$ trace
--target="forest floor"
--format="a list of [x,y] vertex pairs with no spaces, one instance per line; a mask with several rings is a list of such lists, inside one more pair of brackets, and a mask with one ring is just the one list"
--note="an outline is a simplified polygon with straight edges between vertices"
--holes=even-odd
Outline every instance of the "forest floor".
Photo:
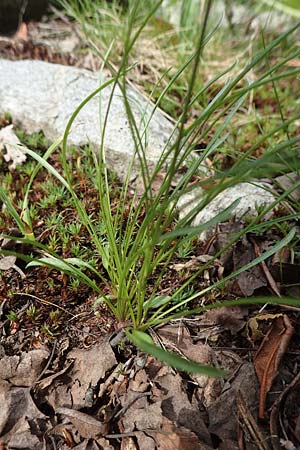
[[[0,448],[138,450],[211,450],[262,450],[297,449],[300,445],[300,352],[299,348],[300,308],[273,305],[220,308],[187,319],[175,320],[153,330],[152,337],[167,349],[204,364],[210,364],[227,370],[224,379],[180,373],[139,351],[123,337],[114,317],[93,291],[73,278],[45,267],[29,267],[16,257],[5,257],[0,260],[0,394],[2,411],[0,415]],[[64,257],[82,257],[94,263],[99,271],[105,272],[101,262],[95,258],[95,248],[86,230],[80,224],[70,196],[43,168],[36,178],[29,200],[34,232],[39,241]],[[300,272],[299,245],[296,241],[293,251],[288,247],[263,263],[241,274],[221,290],[213,290],[202,300],[203,304],[241,297],[279,295],[300,298],[299,277]],[[81,52],[62,52],[57,44],[69,29],[73,30],[70,46],[77,45],[81,38],[74,24],[51,17],[39,24],[30,24],[26,40],[0,39],[0,57],[14,59],[38,59],[97,70],[99,63],[88,48],[81,47]],[[160,295],[166,295],[193,274],[206,259],[228,243],[232,234],[242,227],[244,223],[231,221],[218,226],[210,241],[200,243],[195,239],[178,251],[159,287]],[[195,292],[248,263],[282,237],[282,230],[272,227],[256,235],[246,235],[191,284],[190,289]],[[93,181],[93,159],[88,148],[72,150],[70,157],[76,166],[72,181],[77,194],[84,199],[86,211],[92,214],[98,211],[99,197]],[[34,163],[30,159],[13,171],[0,153],[1,184],[8,190],[16,205],[21,201]],[[28,136],[16,125],[16,133],[22,142],[42,155],[47,147],[41,132]],[[18,230],[4,208],[0,213],[0,234],[18,237]],[[11,250],[28,255],[37,251],[29,246],[3,237],[0,244],[2,250]],[[276,108],[275,100],[261,93],[254,100],[258,109],[267,112]],[[111,174],[112,191],[117,205],[121,185],[115,174]],[[58,150],[51,155],[49,162],[60,171],[60,154]],[[2,114],[0,129],[14,122],[12,118]],[[54,41],[49,41],[50,30],[56,30]],[[296,89],[292,80],[289,95]],[[250,125],[247,132],[249,138],[253,130]],[[149,279],[149,289],[156,282]]]

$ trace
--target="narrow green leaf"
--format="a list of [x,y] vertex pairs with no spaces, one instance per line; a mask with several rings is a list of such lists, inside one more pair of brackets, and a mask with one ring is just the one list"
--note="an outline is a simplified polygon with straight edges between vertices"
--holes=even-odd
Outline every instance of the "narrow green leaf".
[[74,267],[73,268],[71,263],[69,264],[66,262],[57,258],[53,257],[43,257],[36,260],[34,260],[27,264],[27,267],[42,266],[47,266],[52,267],[63,272],[70,273],[75,276],[78,274],[78,269],[77,271]]
[[144,306],[146,309],[157,308],[158,308],[166,304],[171,301],[172,297],[170,296],[161,295],[150,299],[145,302],[144,301]]
[[26,229],[24,224],[20,216],[14,207],[11,201],[7,195],[6,194],[5,190],[0,186],[0,199],[4,204],[8,211],[15,221],[21,233],[25,236],[26,234]]
[[229,219],[233,210],[234,210],[240,201],[239,197],[228,207],[208,221],[196,227],[185,227],[176,229],[168,233],[164,234],[158,238],[158,243],[164,240],[168,240],[176,238],[184,235],[193,236],[199,234],[209,228],[212,228],[221,222],[223,222]]
[[199,373],[211,377],[220,377],[225,375],[224,371],[211,366],[200,364],[194,361],[188,360],[181,357],[173,353],[167,351],[155,345],[153,341],[149,335],[145,333],[134,329],[126,330],[126,334],[129,340],[135,344],[139,348],[143,351],[153,356],[159,360],[166,363],[170,366],[182,371],[189,373]]

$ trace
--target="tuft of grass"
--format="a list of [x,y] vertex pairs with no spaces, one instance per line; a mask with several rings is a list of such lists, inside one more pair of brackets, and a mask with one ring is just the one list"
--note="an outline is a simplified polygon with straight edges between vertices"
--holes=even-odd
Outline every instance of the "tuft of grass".
[[[272,65],[268,63],[258,77],[251,81],[250,75],[257,66],[265,63],[282,42],[296,31],[296,27],[284,32],[254,55],[248,64],[233,76],[230,66],[196,90],[199,67],[203,61],[203,55],[212,35],[207,29],[211,2],[207,2],[203,12],[203,20],[198,30],[195,50],[174,74],[160,93],[156,105],[143,112],[141,123],[137,122],[126,88],[126,82],[130,69],[130,58],[136,43],[162,2],[155,2],[142,16],[138,0],[131,3],[124,31],[122,58],[116,71],[106,54],[104,62],[114,76],[105,81],[79,105],[68,122],[62,141],[61,170],[49,162],[49,158],[61,142],[54,143],[43,156],[29,148],[21,148],[38,163],[26,187],[20,214],[4,190],[0,188],[0,196],[24,237],[19,241],[33,244],[40,253],[36,256],[18,255],[28,262],[27,267],[44,266],[58,270],[87,285],[99,295],[99,303],[104,303],[115,316],[128,339],[144,351],[181,370],[197,372],[218,377],[224,373],[216,368],[200,365],[168,352],[156,346],[147,332],[150,328],[173,319],[186,316],[222,306],[257,303],[298,304],[295,299],[243,299],[205,304],[206,295],[213,290],[222,289],[227,281],[265,260],[293,241],[297,231],[291,226],[284,237],[250,263],[210,285],[193,291],[192,282],[209,267],[214,260],[243,235],[256,229],[263,218],[274,206],[287,199],[291,191],[300,185],[300,181],[277,198],[272,205],[264,209],[218,253],[179,286],[175,286],[168,295],[160,295],[160,284],[172,261],[180,251],[186,251],[191,240],[201,232],[228,219],[238,201],[198,227],[192,225],[194,217],[226,188],[242,182],[299,169],[298,155],[300,138],[286,133],[287,126],[294,124],[298,116],[276,123],[234,159],[228,167],[203,180],[199,176],[207,158],[218,157],[230,133],[232,119],[242,111],[247,100],[257,89],[299,75],[300,68],[286,68],[286,63],[300,53],[297,48]],[[97,218],[88,210],[87,201],[74,184],[73,165],[68,159],[68,137],[74,120],[88,102],[112,84],[112,97],[118,87],[122,93],[135,148],[134,158],[139,161],[144,192],[139,196],[130,190],[130,167],[125,181],[116,192],[112,190],[106,159],[104,141],[106,126],[109,116],[109,107],[103,122],[100,149],[92,154],[94,166],[93,174],[99,209]],[[66,227],[57,224],[57,230],[61,235],[61,254],[58,250],[54,232],[50,247],[42,244],[34,235],[30,214],[29,193],[35,178],[41,168],[46,169],[67,194],[67,203],[75,208],[80,225],[73,223]],[[180,114],[174,126],[174,130],[154,168],[149,166],[147,160],[147,135],[151,117],[185,70],[189,79]],[[178,220],[176,206],[180,198],[198,187],[205,187],[202,200],[184,217]],[[90,262],[85,248],[81,250],[79,234],[82,228],[88,233],[95,250],[93,255],[101,262],[102,270]],[[206,100],[200,113],[191,121],[191,112],[198,100],[204,96]],[[45,325],[45,333],[54,335],[56,323],[54,316],[51,323]],[[205,141],[205,148],[194,157],[195,143],[199,140]],[[167,172],[158,189],[152,189],[160,172]],[[173,181],[188,160],[187,168],[174,186]],[[190,308],[194,300],[200,300],[204,307]],[[278,142],[270,144],[270,138],[278,135]],[[260,147],[264,145],[264,153],[254,156]],[[72,248],[73,255],[64,257]],[[155,280],[149,289],[149,279]],[[220,80],[227,76],[221,87]]]

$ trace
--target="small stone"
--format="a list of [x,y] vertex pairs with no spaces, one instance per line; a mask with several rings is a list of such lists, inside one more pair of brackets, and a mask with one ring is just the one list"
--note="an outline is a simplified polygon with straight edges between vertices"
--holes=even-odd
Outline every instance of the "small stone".
[[[237,219],[245,217],[256,217],[258,214],[258,210],[262,207],[270,206],[276,199],[274,195],[270,192],[271,185],[257,181],[255,184],[249,183],[240,183],[226,189],[215,197],[207,206],[198,212],[192,222],[192,226],[198,226],[212,219],[218,214],[231,205],[235,200],[240,199],[238,205],[232,210],[231,215]],[[205,192],[200,187],[182,196],[179,201],[177,206],[179,210],[179,218],[182,219],[199,204],[203,200]],[[205,240],[213,230],[209,229],[200,234],[200,239]],[[264,218],[268,219],[273,215],[270,211]]]
[[[14,121],[18,122],[28,134],[42,130],[48,140],[54,141],[63,135],[66,126],[73,112],[86,97],[99,87],[99,76],[87,70],[34,60],[13,61],[0,59],[0,112],[10,113]],[[110,109],[104,139],[104,147],[108,168],[115,171],[120,179],[124,179],[130,166],[133,156],[135,160],[132,176],[138,174],[139,160],[135,152],[135,146],[128,120],[121,91],[116,87]],[[153,104],[146,101],[138,91],[128,86],[127,91],[127,97],[132,109],[136,123],[146,147],[145,151],[148,164],[153,167],[158,160],[173,130],[173,126],[158,109],[154,112],[148,128],[147,123],[153,108]],[[100,124],[104,121],[112,90],[112,84],[103,90],[86,104],[74,122],[68,138],[68,145],[82,146],[89,143],[98,152],[101,141]],[[101,123],[99,117],[99,105],[101,99]],[[142,135],[146,123],[147,131]]]

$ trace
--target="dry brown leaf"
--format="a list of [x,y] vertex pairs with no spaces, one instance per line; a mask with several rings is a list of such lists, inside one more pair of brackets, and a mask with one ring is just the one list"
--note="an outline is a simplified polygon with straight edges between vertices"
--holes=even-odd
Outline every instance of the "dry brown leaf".
[[68,418],[72,424],[76,427],[81,437],[86,438],[93,438],[100,435],[101,436],[107,433],[108,429],[108,424],[102,423],[93,417],[87,414],[68,408],[57,408],[56,413],[64,416]]
[[49,418],[42,414],[35,404],[31,396],[30,388],[16,387],[6,382],[0,381],[0,434],[2,443],[9,444],[9,449],[18,448],[29,448],[33,450],[37,450],[41,448],[41,441],[42,437],[49,428],[50,424]]
[[6,150],[6,154],[3,156],[6,162],[12,161],[9,167],[11,169],[16,169],[16,166],[23,164],[26,160],[26,154],[17,148],[17,145],[20,145],[21,143],[17,136],[15,134],[13,130],[13,125],[9,125],[0,130],[0,152],[4,147]]
[[23,352],[18,356],[8,356],[6,355],[0,359],[0,380],[8,380],[12,385],[25,387],[24,386],[31,387],[40,374],[49,357],[49,351],[42,349],[38,349],[27,352]]
[[[62,372],[53,376],[58,378],[55,382],[49,378],[47,384],[46,400],[55,409],[61,407],[65,407],[79,409],[90,406],[90,401],[93,400],[93,388],[105,377],[105,373],[118,363],[109,342],[103,340],[102,342],[87,350],[81,349],[74,349],[68,355],[67,365],[73,362],[72,366],[67,375]],[[40,388],[45,388],[46,380],[40,383]],[[61,381],[63,376],[64,382]]]
[[164,417],[163,418],[162,431],[157,431],[150,433],[156,441],[157,446],[157,450],[209,450],[212,448],[204,444],[199,443],[199,440],[196,434],[187,429],[183,427],[178,427],[174,425],[171,421]]
[[255,374],[255,370],[252,363],[243,363],[227,382],[227,386],[215,402],[207,408],[209,420],[209,431],[220,440],[219,448],[231,450],[238,448],[238,440],[237,431],[238,427],[237,408],[237,402],[238,392],[241,392],[246,402],[251,413],[255,415],[257,405],[257,401],[259,389],[257,378]]
[[12,255],[10,256],[5,256],[1,258],[0,259],[0,270],[4,270],[2,271],[8,270],[14,267],[17,257]]
[[244,327],[245,323],[245,319],[244,319],[248,312],[248,307],[231,306],[233,307],[222,307],[218,308],[208,311],[201,315],[198,323],[202,326],[216,326],[218,325],[234,334],[238,332]]
[[[200,342],[194,344],[187,330],[184,326],[176,326],[166,325],[159,330],[159,335],[167,348],[172,348],[172,350],[176,350],[188,358],[204,365],[218,365],[217,357],[213,349],[208,345]],[[198,374],[190,374],[191,378],[197,383],[199,388],[198,392],[202,398],[206,407],[210,404],[220,395],[222,388],[222,379],[218,378],[213,378]]]
[[294,332],[294,329],[286,315],[275,318],[274,322],[265,337],[255,356],[254,361],[255,368],[260,384],[259,416],[262,420],[264,417],[266,396],[269,391],[276,376],[277,375],[281,360],[288,347],[291,338]]
[[210,445],[211,443],[211,439],[206,425],[203,419],[199,406],[191,403],[185,390],[182,378],[179,374],[175,374],[169,367],[163,367],[158,373],[154,379],[155,384],[160,387],[161,390],[160,395],[163,416],[170,420],[171,422],[183,427],[197,434],[200,440]]
[[[236,277],[234,279],[231,289],[232,292],[238,295],[242,295],[246,297],[250,297],[254,292],[257,289],[267,286],[267,282],[263,273],[259,266],[255,266],[250,269],[241,273]],[[253,246],[247,239],[248,238],[243,238],[242,242],[238,242],[234,248],[232,260],[233,260],[233,271],[237,270],[249,263],[255,259],[255,255],[254,251]]]
[[135,444],[133,439],[130,437],[124,437],[121,442],[121,446],[120,450],[137,450],[137,448]]
[[137,372],[133,380],[130,384],[130,389],[136,392],[142,392],[140,393],[146,392],[149,386],[149,381],[146,373],[144,369],[142,369]]
[[136,437],[138,445],[140,450],[156,450],[156,447],[155,442],[153,438],[148,436],[143,432],[136,432]]
[[[98,445],[99,443],[98,447],[97,445],[97,450],[107,450],[114,450],[114,447],[111,445],[110,444],[108,440],[104,438],[97,438],[96,441]],[[99,444],[101,448],[99,449]]]
[[265,313],[267,314],[259,314],[254,317],[250,318],[247,323],[246,329],[247,337],[251,342],[255,342],[260,339],[264,337],[264,335],[262,331],[260,331],[259,326],[259,322],[263,321],[272,320],[278,317],[281,317],[282,315],[281,313],[277,314],[271,314]]
[[161,424],[162,411],[161,410],[161,401],[156,401],[155,403],[149,404],[146,396],[142,397],[137,397],[137,401],[133,401],[130,391],[129,393],[130,397],[126,396],[129,400],[126,406],[130,405],[119,422],[122,426],[124,432],[131,432],[137,430],[159,429]]
[[36,386],[41,390],[45,389],[51,385],[55,379],[59,378],[59,377],[67,372],[73,365],[73,361],[71,361],[67,366],[60,371],[41,380],[36,383]]

